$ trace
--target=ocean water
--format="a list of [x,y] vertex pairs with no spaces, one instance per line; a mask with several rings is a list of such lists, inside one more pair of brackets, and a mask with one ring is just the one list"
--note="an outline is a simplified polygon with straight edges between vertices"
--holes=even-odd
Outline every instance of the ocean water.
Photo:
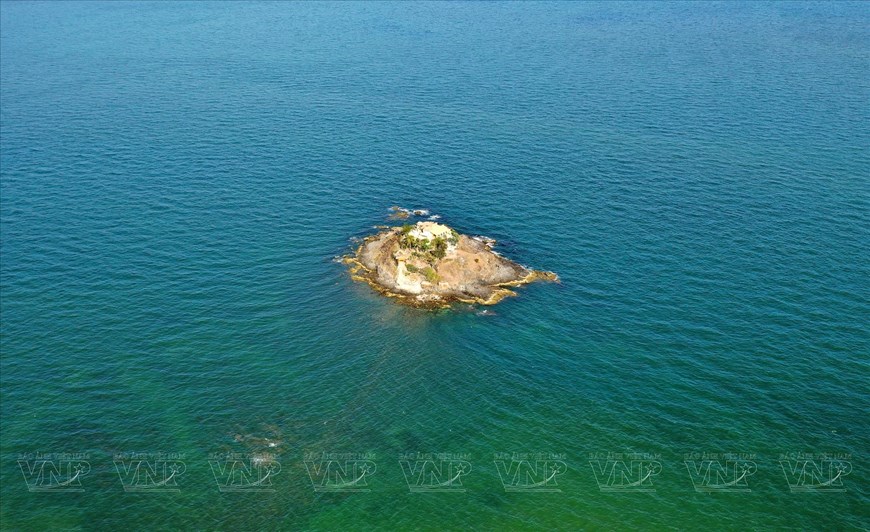
[[[869,516],[870,248],[870,3],[141,3],[5,2],[0,3],[0,430],[3,529],[425,529],[868,529]],[[533,284],[484,314],[475,306],[430,313],[399,306],[351,279],[337,258],[386,220],[391,205],[427,209],[461,231],[496,238],[499,252],[529,266],[558,272],[561,284]]]

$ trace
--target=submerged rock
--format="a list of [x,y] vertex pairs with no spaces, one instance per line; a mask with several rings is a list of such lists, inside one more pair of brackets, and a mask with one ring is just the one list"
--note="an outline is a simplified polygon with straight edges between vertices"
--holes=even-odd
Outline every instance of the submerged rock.
[[352,256],[346,258],[345,262],[351,265],[352,278],[366,282],[385,295],[396,297],[406,303],[420,307],[443,307],[454,301],[491,305],[510,295],[516,295],[510,288],[539,280],[558,281],[555,273],[528,269],[501,256],[492,250],[494,240],[462,235],[446,225],[424,220],[415,224],[388,228],[365,239]]

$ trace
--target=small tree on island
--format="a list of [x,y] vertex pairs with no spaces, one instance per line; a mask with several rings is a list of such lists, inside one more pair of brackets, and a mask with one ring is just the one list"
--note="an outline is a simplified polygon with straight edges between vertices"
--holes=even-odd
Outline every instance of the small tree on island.
[[440,259],[445,257],[448,245],[446,240],[441,237],[436,237],[432,242],[432,249],[431,253],[436,259]]

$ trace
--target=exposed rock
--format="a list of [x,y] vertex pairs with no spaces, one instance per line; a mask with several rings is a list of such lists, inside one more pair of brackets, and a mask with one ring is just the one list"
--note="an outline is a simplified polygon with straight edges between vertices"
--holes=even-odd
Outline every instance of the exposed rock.
[[509,288],[538,280],[558,281],[556,273],[530,270],[499,255],[492,250],[494,240],[462,235],[445,225],[425,220],[416,224],[389,228],[365,239],[353,255],[344,260],[350,264],[353,278],[368,283],[383,294],[397,298],[406,303],[421,307],[443,307],[454,301],[492,305],[506,296],[516,294]]

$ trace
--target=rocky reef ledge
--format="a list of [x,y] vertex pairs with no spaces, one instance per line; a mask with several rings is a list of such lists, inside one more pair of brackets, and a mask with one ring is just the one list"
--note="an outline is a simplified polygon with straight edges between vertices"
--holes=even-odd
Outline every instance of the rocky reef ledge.
[[446,225],[430,221],[423,221],[412,224],[385,228],[378,233],[365,238],[353,254],[343,259],[350,266],[353,279],[365,282],[384,295],[397,298],[404,303],[423,308],[438,308],[448,306],[452,302],[474,303],[491,305],[515,293],[511,288],[538,280],[559,281],[555,273],[528,269],[501,256],[492,249],[495,242],[490,239],[462,235]]

